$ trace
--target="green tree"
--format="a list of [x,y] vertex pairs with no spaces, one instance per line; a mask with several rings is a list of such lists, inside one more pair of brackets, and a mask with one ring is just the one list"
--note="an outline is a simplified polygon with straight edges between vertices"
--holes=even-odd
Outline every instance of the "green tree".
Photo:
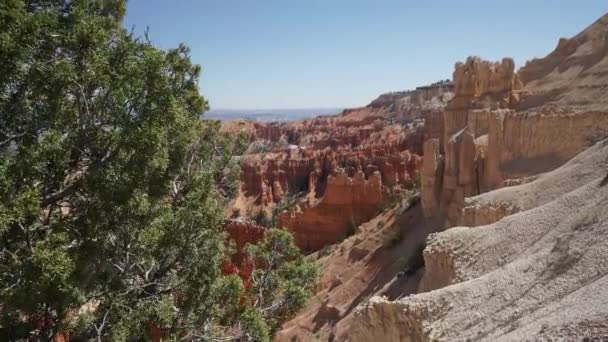
[[291,233],[283,229],[272,228],[267,231],[264,239],[256,245],[247,245],[246,252],[254,262],[254,269],[252,277],[252,285],[249,289],[253,308],[247,313],[248,322],[254,322],[245,326],[255,328],[251,334],[255,337],[270,335],[276,331],[284,321],[301,309],[309,297],[318,275],[318,270],[315,264],[304,257],[295,244]]
[[222,212],[226,194],[234,190],[227,178],[235,177],[234,170],[227,170],[233,145],[230,139],[218,134],[218,123],[200,120],[200,114],[208,108],[198,89],[200,67],[191,63],[186,46],[165,51],[155,48],[147,38],[141,40],[123,29],[121,22],[126,6],[123,0],[2,0],[0,6],[0,188],[0,339],[49,338],[59,331],[70,331],[87,338],[110,338],[117,341],[144,337],[150,324],[185,338],[207,338],[217,333],[216,322],[222,319],[225,307],[232,307],[240,285],[233,279],[227,281],[220,276],[219,264],[223,256]]

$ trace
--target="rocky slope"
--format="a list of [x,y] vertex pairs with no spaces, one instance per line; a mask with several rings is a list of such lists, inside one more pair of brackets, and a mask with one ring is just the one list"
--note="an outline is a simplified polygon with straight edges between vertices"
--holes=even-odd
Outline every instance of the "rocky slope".
[[425,142],[426,161],[422,171],[425,188],[423,195],[427,217],[442,217],[446,227],[464,223],[461,215],[465,198],[499,188],[517,179],[552,170],[608,134],[608,104],[606,100],[608,85],[608,18],[604,16],[580,34],[571,39],[562,39],[555,50],[546,57],[528,62],[519,72],[515,73],[513,61],[505,57],[501,62],[491,63],[474,57],[456,65],[454,75],[455,94],[443,114],[444,120],[443,137],[430,139]]
[[427,140],[424,149],[422,204],[426,218],[443,227],[459,226],[429,236],[424,252],[425,268],[416,294],[396,301],[376,296],[356,310],[347,339],[351,341],[454,341],[477,340],[498,341],[607,339],[608,335],[608,297],[604,290],[608,284],[607,251],[608,221],[608,139],[608,108],[605,95],[608,88],[608,14],[572,39],[561,39],[556,50],[544,58],[533,60],[516,73],[510,60],[506,59],[499,63],[488,63],[474,57],[457,66],[454,74],[455,96],[444,112],[444,136]]
[[424,240],[433,227],[425,223],[418,197],[412,195],[395,204],[370,221],[359,226],[356,234],[337,244],[328,247],[310,256],[317,259],[321,269],[321,276],[314,296],[300,313],[285,325],[275,338],[276,341],[319,341],[342,340],[349,337],[355,308],[375,295],[383,295],[393,299],[415,292],[417,283],[422,275],[419,265],[414,262]]
[[[230,215],[272,214],[272,221],[291,228],[300,246],[320,262],[322,276],[312,300],[275,336],[278,341],[338,340],[351,341],[579,340],[585,338],[608,338],[607,260],[608,206],[608,14],[575,37],[560,40],[556,49],[544,58],[534,59],[517,71],[511,58],[492,63],[475,56],[456,64],[452,80],[410,91],[384,94],[364,108],[343,111],[342,115],[282,124],[232,123],[225,127],[235,132],[245,129],[254,143],[242,161],[243,179],[240,196],[231,207]],[[407,189],[414,187],[419,174],[423,189],[418,203]]]
[[[418,291],[439,290],[423,293],[393,302],[377,297],[358,310],[357,324],[351,324],[350,341],[387,340],[400,341],[511,340],[574,339],[608,336],[608,298],[604,290],[608,285],[607,248],[608,214],[608,141],[603,141],[552,174],[514,189],[511,193],[528,193],[525,199],[533,208],[507,217],[495,223],[474,228],[458,227],[431,236],[424,252],[426,268]],[[547,179],[558,176],[574,183],[552,188],[543,187]],[[579,180],[570,176],[589,169],[602,170]],[[527,192],[531,188],[537,189],[538,194]],[[501,194],[490,192],[492,196],[501,198]],[[555,197],[547,203],[546,196]]]
[[242,182],[240,194],[228,210],[228,216],[235,217],[245,216],[287,227],[294,232],[298,245],[306,251],[316,251],[326,245],[335,243],[350,235],[355,227],[375,217],[384,205],[415,185],[421,164],[422,144],[429,134],[438,134],[430,131],[424,121],[426,117],[437,116],[451,97],[453,87],[451,82],[444,81],[411,91],[382,95],[366,107],[346,110],[340,115],[286,123],[273,123],[265,124],[242,121],[224,123],[224,130],[233,133],[244,131],[251,141],[250,147],[241,160]]

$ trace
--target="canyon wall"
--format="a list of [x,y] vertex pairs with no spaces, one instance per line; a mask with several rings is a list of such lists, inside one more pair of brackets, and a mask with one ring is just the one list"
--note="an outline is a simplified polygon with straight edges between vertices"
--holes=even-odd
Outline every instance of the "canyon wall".
[[279,202],[286,193],[294,194],[312,192],[316,198],[323,195],[328,176],[335,173],[339,169],[343,169],[352,178],[357,170],[362,170],[367,178],[375,171],[379,171],[385,184],[389,186],[399,185],[406,186],[411,183],[410,174],[417,170],[416,160],[409,151],[414,150],[420,150],[424,134],[422,129],[415,130],[407,134],[403,134],[390,128],[385,131],[380,131],[370,137],[375,143],[366,143],[355,147],[342,145],[336,148],[328,148],[316,149],[311,147],[294,145],[279,151],[245,156],[241,162],[242,175],[241,173],[242,191],[244,196],[255,198],[264,205]]
[[568,110],[546,109],[536,111],[518,112],[513,110],[495,114],[491,118],[485,180],[489,189],[499,188],[505,180],[519,178],[548,171],[554,169],[573,157],[605,135],[608,130],[608,116],[606,112],[596,111],[574,112]]
[[290,227],[294,234],[296,244],[308,252],[319,250],[324,246],[338,242],[355,233],[356,227],[360,224],[369,220],[378,214],[380,206],[386,198],[382,185],[380,173],[376,170],[367,180],[363,172],[358,170],[353,177],[349,177],[344,173],[338,173],[334,176],[328,176],[326,189],[322,198],[316,203],[303,202],[281,213],[278,220],[278,226]]
[[289,228],[293,231],[298,245],[307,251],[315,251],[328,244],[335,243],[351,233],[354,227],[374,217],[383,203],[404,189],[412,188],[422,160],[418,155],[410,153],[405,146],[396,143],[360,146],[359,148],[334,150],[326,149],[309,153],[306,149],[292,149],[289,154],[273,154],[267,159],[247,159],[242,162],[243,194],[260,199],[262,207],[275,205],[279,207],[283,204],[282,200],[290,200],[295,194],[298,199],[292,208],[284,208],[284,213],[279,213],[275,224]]
[[439,218],[442,223],[437,232],[429,234],[423,254],[425,269],[416,294],[395,300],[375,296],[357,308],[354,321],[350,324],[349,341],[391,340],[408,341],[443,341],[464,340],[491,341],[600,339],[608,334],[608,298],[602,289],[607,286],[606,247],[608,223],[608,100],[605,93],[608,88],[608,14],[571,39],[561,39],[556,49],[546,57],[532,60],[516,73],[511,59],[492,64],[473,57],[457,65],[454,74],[455,95],[444,111],[443,137],[434,136],[424,143],[423,183],[422,204],[428,222]]
[[449,227],[459,221],[465,197],[469,197],[486,190],[491,182],[483,178],[489,173],[484,165],[485,157],[488,152],[488,136],[494,112],[510,106],[518,99],[516,93],[522,86],[513,69],[514,65],[513,60],[505,58],[500,62],[492,63],[484,61],[476,57],[471,57],[464,63],[457,63],[454,72],[454,95],[442,113],[443,123],[441,127],[444,133],[438,137],[436,132],[424,143],[425,161],[422,172],[423,193],[422,198],[427,217],[441,217]]
[[[608,134],[608,117],[605,111],[565,106],[557,108],[552,106],[533,108],[522,111],[517,109],[523,101],[536,92],[535,88],[524,88],[517,74],[513,72],[513,62],[509,58],[495,63],[486,62],[476,58],[469,58],[465,63],[457,63],[454,73],[455,94],[443,114],[443,139],[435,137],[426,141],[424,147],[430,154],[431,160],[423,165],[423,200],[427,217],[438,215],[443,218],[446,227],[464,223],[462,215],[465,198],[499,188],[510,182],[554,169]],[[505,208],[496,209],[507,212]],[[439,191],[436,184],[441,184]]]
[[230,206],[227,216],[266,217],[265,221],[290,228],[294,233],[298,245],[306,251],[315,251],[326,245],[337,242],[350,235],[356,226],[373,218],[385,203],[399,196],[404,190],[413,188],[416,184],[422,162],[423,142],[430,137],[439,137],[444,133],[426,122],[439,122],[443,120],[439,114],[453,95],[453,84],[447,80],[424,87],[420,87],[412,91],[384,94],[365,107],[345,110],[340,115],[319,117],[295,122],[262,124],[243,121],[226,123],[224,130],[232,134],[244,130],[252,143],[241,160],[241,188],[239,196]]

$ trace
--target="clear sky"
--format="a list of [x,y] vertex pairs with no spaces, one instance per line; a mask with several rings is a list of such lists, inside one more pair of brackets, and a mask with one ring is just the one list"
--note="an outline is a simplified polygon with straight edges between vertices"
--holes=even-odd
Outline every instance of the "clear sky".
[[560,36],[571,37],[608,11],[608,0],[512,0],[506,1],[398,0],[129,0],[125,27],[142,34],[149,25],[153,43],[163,48],[176,47],[181,41],[191,47],[193,61],[203,66],[201,89],[213,108],[257,109],[278,108],[351,107],[364,105],[383,92],[408,89],[450,77],[454,63],[472,55],[494,60],[507,56],[514,57],[517,68],[532,57],[542,57],[554,49]]

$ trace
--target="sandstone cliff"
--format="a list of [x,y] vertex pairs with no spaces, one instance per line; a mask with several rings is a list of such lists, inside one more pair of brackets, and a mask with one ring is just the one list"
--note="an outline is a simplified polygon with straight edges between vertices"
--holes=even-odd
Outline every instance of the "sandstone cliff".
[[442,115],[444,136],[427,140],[424,145],[422,205],[428,221],[439,218],[443,227],[457,226],[429,236],[424,252],[425,268],[417,290],[418,294],[394,301],[389,298],[374,297],[356,310],[348,337],[348,341],[450,341],[591,340],[608,336],[608,297],[603,289],[608,285],[607,251],[608,215],[608,105],[604,92],[608,85],[608,14],[572,39],[561,39],[556,50],[544,58],[531,61],[516,74],[511,60],[491,63],[472,58],[457,66],[454,73],[455,95]]
[[[603,289],[608,285],[607,250],[608,218],[608,141],[603,141],[551,174],[524,185],[515,192],[526,197],[522,202],[531,208],[492,224],[475,228],[457,227],[431,236],[424,254],[426,267],[419,291],[434,290],[393,302],[377,297],[358,309],[355,324],[351,325],[349,341],[385,340],[390,341],[436,341],[481,340],[496,341],[557,339],[562,340],[578,340],[584,337],[592,338],[608,334],[608,299]],[[514,196],[501,189],[487,194],[497,198]],[[571,180],[562,184],[546,183],[556,177]],[[583,180],[576,180],[570,176],[579,172],[586,173]],[[524,188],[537,190],[539,193],[526,193]]]
[[475,57],[456,65],[453,76],[455,94],[443,113],[443,137],[427,140],[425,149],[434,154],[433,163],[428,163],[422,171],[425,188],[423,195],[427,217],[441,216],[446,227],[463,223],[462,213],[464,198],[502,187],[518,179],[554,169],[608,134],[608,118],[603,88],[608,87],[608,80],[605,76],[608,65],[606,44],[608,17],[604,16],[589,28],[570,40],[561,40],[556,50],[544,58],[531,61],[515,74],[513,61],[507,58],[495,63],[487,62]]
[[[409,260],[418,253],[420,245],[432,228],[424,223],[420,204],[415,196],[408,196],[400,203],[396,203],[371,220],[359,226],[358,233],[338,243],[309,256],[316,258],[321,270],[321,275],[315,294],[305,307],[276,334],[275,341],[325,341],[348,340],[352,327],[353,316],[356,306],[375,295],[383,295],[393,299],[415,292],[418,280],[422,274],[421,270],[415,268],[406,271]],[[408,271],[408,276],[403,275]]]
[[[290,228],[294,233],[299,246],[308,251],[314,251],[343,239],[358,225],[373,218],[385,202],[414,186],[421,164],[422,145],[425,138],[441,134],[437,130],[425,124],[424,118],[439,118],[439,113],[452,96],[453,86],[451,82],[443,81],[416,90],[382,95],[366,107],[346,110],[338,116],[328,116],[294,122],[262,124],[243,121],[225,123],[223,129],[233,134],[244,131],[252,142],[247,154],[241,158],[242,179],[239,198],[230,206],[227,216],[266,217],[268,221]],[[291,204],[289,208],[282,206],[287,199]]]
[[512,105],[517,100],[517,92],[523,87],[514,71],[514,62],[508,58],[498,63],[490,63],[475,57],[467,59],[466,63],[456,63],[454,74],[455,94],[442,114],[443,118],[443,136],[428,139],[425,143],[424,151],[429,153],[423,169],[423,200],[427,217],[444,217],[448,226],[458,223],[465,198],[479,193],[489,187],[492,182],[484,178],[488,172],[484,164],[486,152],[488,150],[491,122],[496,115]]

